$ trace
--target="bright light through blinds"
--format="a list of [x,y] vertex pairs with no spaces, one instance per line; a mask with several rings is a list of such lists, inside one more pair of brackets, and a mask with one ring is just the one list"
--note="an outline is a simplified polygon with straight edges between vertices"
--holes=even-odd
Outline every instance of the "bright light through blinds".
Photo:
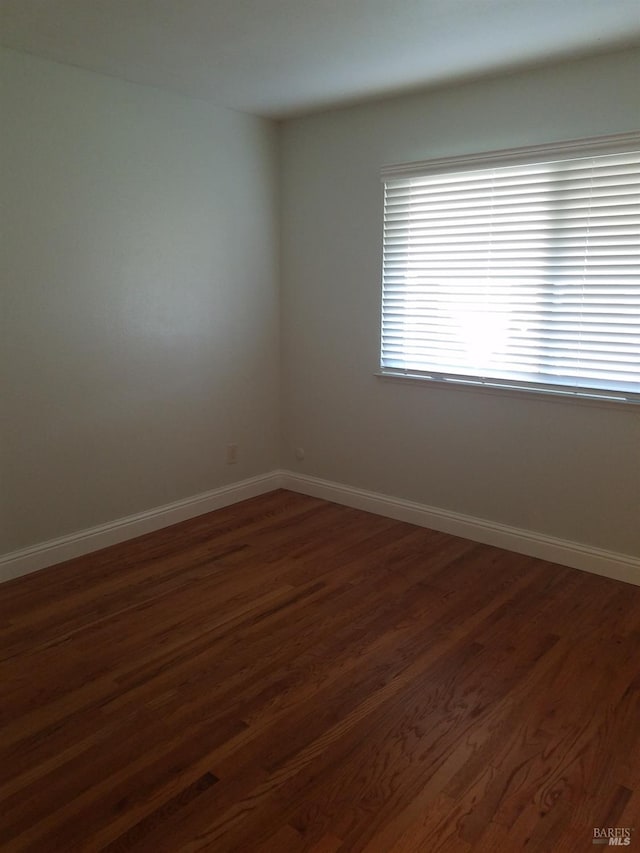
[[472,169],[454,160],[430,168],[430,163],[385,169],[385,199],[381,362],[382,372],[627,400],[640,402],[640,138],[635,139],[637,150],[584,156],[586,147],[545,161],[499,164],[499,155],[490,155],[488,164]]

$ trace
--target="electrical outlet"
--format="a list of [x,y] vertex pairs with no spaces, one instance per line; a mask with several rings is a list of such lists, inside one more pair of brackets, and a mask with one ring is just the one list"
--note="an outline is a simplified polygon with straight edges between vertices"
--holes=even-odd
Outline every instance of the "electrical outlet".
[[304,448],[298,446],[295,450],[295,455],[297,460],[300,461],[304,460],[305,456],[305,452]]
[[233,464],[237,463],[238,459],[238,444],[228,444],[226,450],[226,464]]

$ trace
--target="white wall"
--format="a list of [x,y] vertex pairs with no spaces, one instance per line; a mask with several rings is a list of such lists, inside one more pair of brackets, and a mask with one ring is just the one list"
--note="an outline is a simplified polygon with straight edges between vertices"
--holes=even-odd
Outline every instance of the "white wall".
[[[624,52],[288,121],[283,127],[283,377],[284,427],[282,458],[284,466],[320,477],[631,555],[640,555],[640,412],[635,408],[595,406],[538,398],[500,396],[480,391],[442,389],[377,379],[381,260],[382,196],[379,175],[381,165],[639,129],[640,125],[640,51]],[[297,445],[306,448],[306,460],[300,464],[293,453]]]
[[[0,555],[271,470],[279,465],[332,480],[629,554],[640,554],[640,411],[629,408],[602,407],[380,381],[373,376],[378,356],[381,208],[380,166],[389,163],[637,129],[640,125],[637,85],[640,52],[630,51],[289,121],[281,127],[282,209],[278,209],[277,129],[267,122],[195,101],[6,51],[0,55]],[[279,449],[278,311],[282,319],[283,432]],[[278,304],[278,215],[282,224],[283,299]],[[225,466],[224,449],[229,441],[240,444],[239,465]],[[307,451],[302,464],[293,455],[298,445]]]
[[[0,554],[188,496],[278,467],[277,130],[267,122],[191,100],[3,50],[0,54],[0,200]],[[238,465],[225,466],[225,445],[237,441],[241,456]]]

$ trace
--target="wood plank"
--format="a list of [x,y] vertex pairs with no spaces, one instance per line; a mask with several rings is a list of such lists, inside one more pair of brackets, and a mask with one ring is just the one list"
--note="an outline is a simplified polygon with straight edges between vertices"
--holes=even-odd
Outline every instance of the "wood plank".
[[631,586],[300,495],[276,491],[0,586],[0,845],[3,851],[175,850],[405,853],[438,850],[571,851],[590,845],[594,826],[640,827],[640,590]]

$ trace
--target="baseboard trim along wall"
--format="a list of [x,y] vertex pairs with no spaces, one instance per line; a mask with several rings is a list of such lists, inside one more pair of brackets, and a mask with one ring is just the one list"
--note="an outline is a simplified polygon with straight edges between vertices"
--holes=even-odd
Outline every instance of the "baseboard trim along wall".
[[630,583],[640,586],[640,558],[552,537],[539,533],[494,522],[289,471],[276,470],[144,512],[0,556],[0,582],[15,578],[170,525],[276,489],[282,488],[465,538]]
[[274,471],[209,491],[156,508],[58,538],[0,556],[0,582],[6,581],[159,529],[276,489],[281,486],[280,472]]
[[637,585],[640,585],[640,558],[552,537],[539,533],[502,524],[345,485],[287,471],[282,471],[281,487],[297,492],[476,541]]

